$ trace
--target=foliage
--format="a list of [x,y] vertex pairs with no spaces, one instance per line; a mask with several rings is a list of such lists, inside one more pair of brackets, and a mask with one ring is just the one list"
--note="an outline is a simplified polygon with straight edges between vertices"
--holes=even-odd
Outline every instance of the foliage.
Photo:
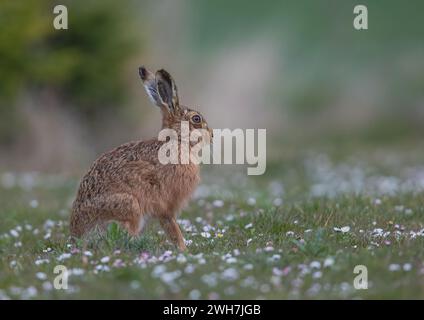
[[[413,157],[413,164],[421,163],[423,148],[413,149],[389,163],[374,158],[378,153],[368,155],[353,163],[345,160],[335,163],[319,160],[314,166],[305,168],[305,162],[316,161],[317,157],[282,162],[274,171],[260,178],[238,176],[236,171],[227,175],[213,171],[203,175],[202,191],[183,211],[179,221],[186,239],[191,242],[187,252],[181,254],[168,241],[157,223],[152,218],[141,238],[132,238],[117,224],[111,224],[104,234],[96,234],[87,242],[82,241],[72,244],[69,240],[69,201],[74,197],[77,180],[56,176],[3,174],[0,186],[1,217],[0,232],[0,297],[45,299],[52,298],[88,299],[92,298],[205,299],[261,299],[303,298],[326,299],[422,298],[423,250],[424,237],[422,185],[414,185],[423,173],[422,167],[408,163],[408,156],[418,151],[418,157]],[[68,290],[54,290],[51,285],[55,276],[53,269],[58,263],[67,266],[71,273]],[[355,265],[365,265],[368,269],[369,290],[354,290],[353,279],[358,275],[353,272]],[[333,196],[310,196],[318,185]],[[359,181],[362,187],[358,194],[350,192],[348,186],[355,186]],[[274,197],[281,197],[284,201],[276,206]],[[406,171],[416,171],[416,175],[401,175]],[[358,168],[365,163],[368,169],[362,172]],[[275,184],[284,184],[284,193]],[[378,194],[381,187],[386,191],[382,194]],[[393,181],[388,190],[388,180]]]
[[50,0],[32,0],[22,1],[6,0],[0,2],[0,21],[2,21],[2,30],[0,34],[0,76],[2,80],[0,87],[0,117],[11,121],[0,121],[0,137],[16,123],[12,120],[17,118],[12,109],[21,93],[38,93],[44,90],[52,92],[68,102],[64,106],[74,106],[78,112],[89,117],[100,109],[113,107],[126,95],[125,70],[128,60],[136,51],[140,41],[133,32],[137,29],[133,2],[127,2],[125,6],[118,2],[110,0],[103,1],[65,0],[59,3],[68,6],[68,30],[56,30],[53,26],[53,9],[57,2]]

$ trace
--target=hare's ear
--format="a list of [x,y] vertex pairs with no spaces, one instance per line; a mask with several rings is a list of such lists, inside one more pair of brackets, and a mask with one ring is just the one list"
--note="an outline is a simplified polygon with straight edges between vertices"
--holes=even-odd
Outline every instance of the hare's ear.
[[154,74],[143,66],[142,65],[139,69],[139,74],[142,80],[145,89],[152,103],[159,107],[164,107],[164,105],[161,99],[158,94],[156,81],[155,76]]
[[169,73],[162,69],[157,71],[155,77],[156,78],[157,92],[159,96],[163,103],[168,107],[171,112],[175,112],[179,107],[179,101],[177,88],[174,81]]

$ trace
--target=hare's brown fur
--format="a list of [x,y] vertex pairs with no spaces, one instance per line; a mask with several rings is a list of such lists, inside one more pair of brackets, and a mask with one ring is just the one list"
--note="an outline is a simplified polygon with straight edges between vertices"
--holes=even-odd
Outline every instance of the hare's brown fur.
[[[104,225],[111,221],[118,221],[131,235],[136,236],[141,232],[146,220],[150,217],[157,218],[168,236],[181,250],[185,249],[184,239],[176,221],[176,217],[181,208],[190,197],[199,181],[199,166],[193,163],[185,164],[161,164],[158,159],[158,151],[164,142],[154,139],[146,141],[137,141],[124,144],[102,155],[95,161],[86,175],[82,179],[72,209],[70,228],[72,237],[81,237],[94,227]],[[147,91],[154,102],[161,108],[163,116],[162,128],[173,128],[180,134],[179,126],[181,121],[186,119],[189,114],[198,112],[179,106],[176,88],[171,77],[163,69],[157,72],[156,77],[145,68],[140,68],[140,74]],[[169,85],[174,89],[169,92],[172,96],[160,92],[161,81],[165,81],[165,85]],[[209,130],[203,119],[201,124],[190,124],[190,128],[200,126]],[[160,76],[170,77],[164,79]],[[156,90],[154,93],[148,90]]]

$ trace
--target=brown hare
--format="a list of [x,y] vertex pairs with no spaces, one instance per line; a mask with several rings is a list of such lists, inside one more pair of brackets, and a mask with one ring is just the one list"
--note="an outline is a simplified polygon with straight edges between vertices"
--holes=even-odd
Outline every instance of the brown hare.
[[[176,221],[177,214],[190,197],[199,181],[199,166],[191,161],[187,164],[162,164],[158,158],[159,149],[166,142],[156,139],[152,139],[145,141],[137,141],[124,144],[100,156],[93,164],[80,183],[76,198],[73,204],[70,222],[71,237],[79,238],[85,235],[96,226],[106,226],[109,221],[118,221],[133,237],[140,234],[148,218],[157,218],[169,238],[181,250],[187,249],[179,226]],[[154,74],[142,66],[138,71],[148,95],[154,104],[160,108],[162,113],[162,129],[173,129],[178,135],[178,143],[181,143],[181,121],[188,121],[190,129],[206,129],[211,135],[212,132],[204,118],[199,112],[180,105],[176,85],[169,73],[164,70],[159,70]]]

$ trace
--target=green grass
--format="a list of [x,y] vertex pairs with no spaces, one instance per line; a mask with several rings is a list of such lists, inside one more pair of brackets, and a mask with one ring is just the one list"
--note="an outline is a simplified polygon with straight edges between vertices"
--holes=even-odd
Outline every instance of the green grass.
[[[115,224],[110,225],[106,234],[97,234],[87,243],[79,243],[72,247],[68,241],[68,227],[69,207],[73,199],[78,179],[56,176],[3,174],[0,186],[0,298],[65,299],[89,298],[102,299],[114,298],[181,299],[191,298],[210,299],[287,299],[325,299],[424,298],[424,230],[424,199],[421,184],[424,170],[409,160],[404,166],[401,161],[385,162],[370,155],[359,159],[338,159],[336,163],[324,157],[313,156],[285,161],[277,165],[270,165],[268,174],[262,177],[247,177],[244,171],[234,170],[230,175],[225,168],[206,168],[202,184],[196,197],[182,213],[180,221],[186,240],[192,241],[186,253],[181,254],[168,241],[156,222],[151,222],[140,239],[132,239]],[[60,264],[71,270],[68,290],[57,290],[51,287],[55,278],[54,267]],[[356,291],[353,286],[355,265],[365,265],[368,269],[369,289]],[[346,226],[351,228],[345,233],[333,229]],[[315,196],[311,190],[318,190],[321,194]]]

